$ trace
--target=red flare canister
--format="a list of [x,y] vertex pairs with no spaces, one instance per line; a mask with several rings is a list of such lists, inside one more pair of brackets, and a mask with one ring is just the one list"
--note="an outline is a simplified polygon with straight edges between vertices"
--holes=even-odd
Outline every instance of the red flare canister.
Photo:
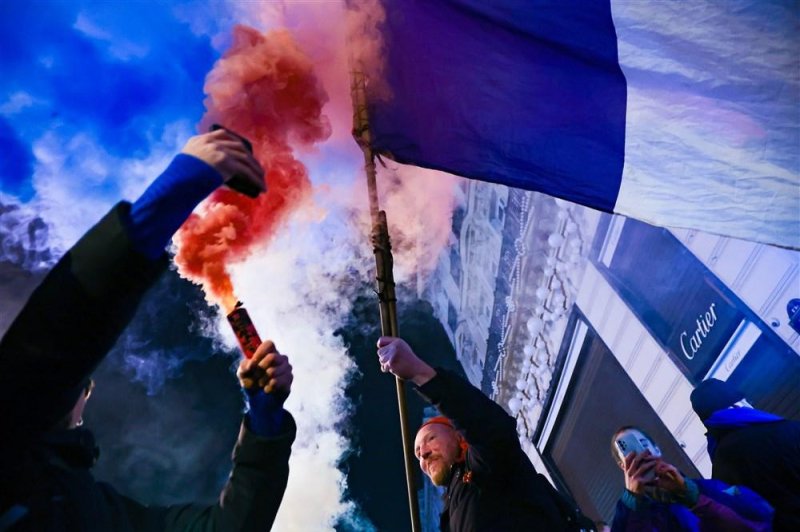
[[248,313],[241,302],[237,302],[235,309],[226,316],[232,327],[233,331],[246,358],[251,358],[259,346],[262,342],[250,318]]

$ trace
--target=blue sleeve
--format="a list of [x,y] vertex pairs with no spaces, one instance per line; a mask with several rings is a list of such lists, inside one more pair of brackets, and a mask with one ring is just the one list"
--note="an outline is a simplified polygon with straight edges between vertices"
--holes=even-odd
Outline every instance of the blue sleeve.
[[223,178],[214,168],[198,158],[185,154],[178,154],[169,166],[145,191],[133,204],[130,211],[128,230],[133,247],[148,258],[155,259],[162,255],[169,240],[198,204],[223,183]]
[[284,417],[284,411],[282,407],[282,402],[276,397],[274,393],[268,394],[260,389],[254,390],[246,389],[245,394],[247,401],[248,409],[245,415],[245,423],[248,429],[258,436],[265,437],[270,437],[278,435],[281,431]]
[[773,509],[766,500],[748,488],[740,486],[729,486],[721,481],[698,479],[694,481],[698,484],[700,492],[715,501],[728,507],[744,518],[752,521],[763,522],[771,522],[774,513]]

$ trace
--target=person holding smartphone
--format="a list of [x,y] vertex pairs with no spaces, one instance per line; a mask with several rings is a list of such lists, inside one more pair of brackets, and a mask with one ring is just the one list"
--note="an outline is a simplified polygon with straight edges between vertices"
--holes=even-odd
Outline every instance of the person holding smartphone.
[[772,530],[773,509],[762,497],[745,487],[731,486],[717,480],[695,479],[686,478],[677,468],[664,459],[658,446],[642,429],[634,426],[620,427],[611,437],[612,456],[625,475],[625,490],[617,504],[611,531],[723,531],[727,532]]

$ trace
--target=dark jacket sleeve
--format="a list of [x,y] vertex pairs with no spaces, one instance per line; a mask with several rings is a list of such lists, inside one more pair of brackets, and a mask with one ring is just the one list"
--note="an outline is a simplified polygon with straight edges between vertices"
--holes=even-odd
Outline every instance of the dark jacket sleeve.
[[703,480],[687,480],[696,495],[691,506],[674,503],[669,504],[656,502],[646,497],[637,498],[626,490],[617,505],[611,531],[626,531],[630,532],[656,530],[681,529],[687,524],[686,517],[688,511],[694,514],[699,521],[699,530],[723,530],[733,532],[771,531],[772,510],[768,504],[751,490],[731,489],[720,482]]
[[729,486],[721,481],[699,479],[695,481],[700,491],[701,499],[693,510],[701,519],[706,518],[710,523],[719,520],[720,525],[725,525],[733,531],[740,522],[744,523],[738,528],[745,528],[749,526],[751,530],[769,530],[773,519],[774,511],[767,501],[753,491],[745,487],[737,486]]
[[156,279],[167,263],[166,257],[155,261],[146,259],[131,248],[126,228],[130,204],[120,203],[78,241],[58,263],[34,292],[0,343],[0,425],[16,429],[20,438],[31,438],[48,429],[71,410],[80,392],[81,386],[107,353],[130,320],[146,288]]
[[452,373],[436,367],[437,376],[417,389],[418,393],[427,401],[437,407],[441,413],[451,419],[463,434],[470,446],[468,458],[470,468],[479,471],[486,469],[492,470],[492,465],[507,461],[512,465],[521,451],[516,431],[516,421],[497,404],[472,385]]
[[611,526],[611,532],[624,532],[635,529],[635,525],[629,528],[629,522],[631,514],[631,510],[621,501],[618,501],[615,508],[615,512]]
[[291,446],[296,434],[296,427],[293,417],[285,411],[280,434],[267,438],[253,435],[242,422],[239,436],[232,455],[233,465],[231,474],[216,503],[209,506],[191,504],[166,507],[146,507],[129,499],[126,500],[127,511],[134,529],[142,531],[156,530],[168,532],[208,532],[217,531],[244,532],[267,531],[271,529],[282,500],[288,479]]

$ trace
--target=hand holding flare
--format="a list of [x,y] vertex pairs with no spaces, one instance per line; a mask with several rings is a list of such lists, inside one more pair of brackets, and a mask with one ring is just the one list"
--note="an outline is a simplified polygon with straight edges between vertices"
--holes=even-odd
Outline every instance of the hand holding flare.
[[266,393],[274,393],[280,396],[288,396],[290,391],[293,379],[292,368],[287,357],[279,353],[272,341],[267,340],[260,345],[251,358],[243,358],[240,362],[237,372],[237,376],[243,388],[249,391],[259,387]]

